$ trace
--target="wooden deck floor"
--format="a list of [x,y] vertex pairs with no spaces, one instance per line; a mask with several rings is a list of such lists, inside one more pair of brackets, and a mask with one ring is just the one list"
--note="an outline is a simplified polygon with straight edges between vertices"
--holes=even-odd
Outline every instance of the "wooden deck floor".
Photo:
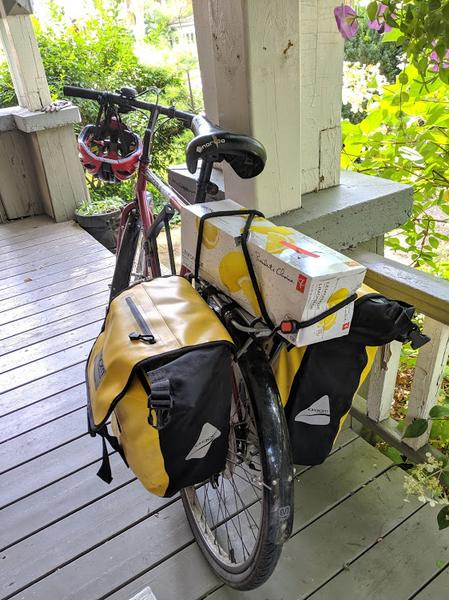
[[192,539],[179,499],[163,500],[148,494],[116,455],[111,455],[115,477],[110,487],[94,476],[99,465],[100,443],[86,434],[84,362],[103,318],[114,258],[74,223],[56,225],[42,217],[0,226],[0,478],[0,597],[28,600],[98,600],[102,599],[177,600],[291,600],[390,599],[449,600],[449,534],[436,531],[435,511],[416,502],[403,502],[402,472],[350,429],[344,430],[331,457],[321,467],[300,470],[296,484],[294,535],[286,546],[274,577],[261,589],[243,594],[224,588],[209,570]]

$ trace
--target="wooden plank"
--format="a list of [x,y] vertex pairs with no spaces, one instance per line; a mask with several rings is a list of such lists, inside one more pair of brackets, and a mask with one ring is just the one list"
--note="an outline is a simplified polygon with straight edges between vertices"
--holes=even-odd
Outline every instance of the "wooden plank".
[[101,455],[101,445],[99,439],[87,435],[58,448],[51,452],[26,463],[3,474],[0,479],[0,508],[16,501],[45,487],[98,460]]
[[84,362],[87,358],[92,346],[93,340],[79,344],[71,348],[58,352],[51,356],[42,358],[28,365],[24,365],[11,370],[5,373],[0,374],[0,388],[6,392],[34,382],[51,374],[62,371],[68,367]]
[[33,370],[36,361],[43,359],[54,360],[49,358],[57,353],[98,337],[103,321],[104,311],[101,307],[98,312],[100,313],[100,319],[92,323],[81,326],[66,333],[54,337],[49,340],[44,340],[17,351],[4,355],[1,360],[0,369],[0,375],[26,365]]
[[85,378],[85,362],[81,359],[79,363],[70,367],[56,372],[48,376],[14,389],[1,395],[0,402],[0,414],[4,415],[22,408],[36,403],[43,399],[64,391],[72,387],[83,383]]
[[88,252],[92,252],[94,248],[100,247],[88,239],[82,239],[77,236],[73,236],[67,241],[63,241],[54,246],[52,251],[51,245],[40,248],[34,253],[30,252],[24,254],[21,250],[18,256],[13,254],[6,260],[0,260],[0,278],[6,278],[13,275],[18,275],[28,272],[33,269],[39,270],[43,266],[55,265],[62,261],[67,259],[67,256],[73,257],[77,255],[81,256]]
[[[23,347],[34,340],[38,341],[52,337],[52,332],[58,335],[59,331],[63,331],[68,319],[83,315],[84,312],[106,305],[109,295],[109,289],[104,281],[88,286],[88,292],[86,297],[82,294],[80,299],[75,299],[59,306],[45,308],[36,314],[0,326],[0,335],[1,347],[7,350]],[[82,292],[86,293],[81,287],[76,293]],[[10,339],[15,337],[15,341]]]
[[372,370],[369,376],[367,395],[367,414],[373,421],[378,422],[383,420],[389,417],[396,383],[397,374],[400,362],[402,345],[400,342],[393,341],[392,343],[379,349],[375,358]]
[[[41,237],[37,231],[34,237],[17,241],[13,240],[11,243],[0,246],[0,257],[1,257],[12,252],[16,252],[21,250],[37,248],[42,245],[69,237],[73,235],[80,235],[80,231],[79,226],[72,221],[60,224],[49,231],[45,236]],[[81,235],[84,235],[83,231]]]
[[446,565],[443,571],[436,576],[427,586],[415,596],[412,597],[417,600],[447,600],[448,596],[449,584],[449,565]]
[[[103,292],[109,290],[108,286],[111,279],[112,270],[109,268],[89,276],[90,283],[84,279],[85,285],[81,282],[77,282],[78,286],[62,293],[17,307],[11,309],[0,313],[0,325],[5,325],[25,318],[69,303],[79,299],[86,298],[99,292]],[[17,327],[20,328],[21,324],[17,322]],[[3,328],[0,326],[0,330],[3,334]]]
[[[0,248],[7,246],[14,248],[20,243],[29,240],[35,241],[40,240],[45,241],[45,238],[51,234],[61,231],[68,232],[66,231],[74,232],[82,228],[72,222],[57,224],[52,220],[47,217],[47,222],[33,228],[23,228],[20,230],[16,231],[10,236],[0,236]],[[82,235],[84,234],[84,229]]]
[[[3,552],[2,568],[7,575],[0,584],[0,596],[12,593],[50,572],[79,555],[83,555],[94,546],[107,540],[122,530],[132,528],[135,523],[144,523],[144,528],[154,536],[159,526],[161,530],[161,538],[164,531],[170,530],[174,524],[167,522],[169,515],[165,516],[165,510],[172,515],[177,515],[179,521],[184,521],[184,513],[177,506],[175,510],[171,507],[164,510],[164,506],[172,504],[174,500],[169,500],[151,495],[138,481],[134,481],[115,491],[113,495],[102,498],[78,512],[63,519]],[[186,530],[188,524],[180,523]],[[158,510],[157,516],[150,516]]]
[[7,16],[6,7],[0,2],[1,27],[0,32],[3,45],[7,58],[19,105],[37,111],[52,101],[42,61],[29,14],[23,14]]
[[89,199],[84,172],[79,159],[79,153],[72,125],[70,124],[48,129],[44,129],[35,133],[30,134],[30,139],[36,161],[36,168],[38,172],[38,178],[43,189],[43,199],[49,198],[51,205],[51,212],[57,222],[73,218],[75,207]]
[[[407,504],[402,501],[402,482],[403,476],[399,469],[395,468],[370,482],[332,510],[290,539],[285,546],[277,569],[268,582],[256,590],[243,594],[225,587],[210,595],[210,600],[257,600],[264,598],[275,600],[313,598],[353,600],[366,597],[363,593],[351,595],[350,590],[342,588],[339,593],[328,592],[322,596],[312,594],[318,587],[326,583],[329,578],[342,571],[346,565],[368,550],[372,546],[377,544],[382,548],[382,542],[378,541],[399,525],[417,509],[417,504]],[[396,563],[396,554],[385,553],[385,567],[378,574],[396,595],[387,597],[403,598],[407,596],[397,594],[391,578],[385,576],[391,571],[386,564]],[[380,593],[372,598],[388,598]],[[370,551],[366,555],[369,562]],[[190,596],[186,595],[184,599],[189,600]],[[153,581],[154,589],[158,589]],[[162,595],[160,600],[165,600]]]
[[26,277],[27,275],[32,276],[32,273],[37,273],[46,268],[72,260],[75,256],[83,256],[87,254],[93,254],[96,252],[107,250],[98,244],[92,239],[78,239],[74,245],[66,248],[52,255],[35,259],[31,256],[29,261],[24,257],[19,261],[6,261],[0,264],[0,281],[2,285],[5,279],[12,277],[19,276]]
[[419,311],[439,322],[449,325],[449,281],[412,268],[370,252],[355,250],[350,250],[346,251],[356,260],[368,267],[365,283],[380,292],[388,296],[402,300],[411,304]]
[[341,144],[341,126],[337,126],[319,131],[319,189],[326,189],[340,184],[340,166]]
[[[45,279],[47,283],[60,281],[67,277],[69,270],[89,264],[93,267],[97,261],[110,257],[111,253],[105,248],[98,246],[92,246],[78,256],[72,251],[69,255],[65,255],[63,259],[59,256],[53,260],[52,264],[45,267],[41,266],[18,274],[13,274],[11,269],[5,272],[3,279],[0,272],[0,299],[8,297],[8,290],[23,286],[23,291],[29,291],[39,286],[41,281]],[[5,275],[9,271],[9,276]]]
[[75,231],[71,234],[66,236],[62,236],[58,239],[52,240],[54,241],[43,242],[37,245],[33,245],[31,249],[29,248],[16,249],[7,253],[0,254],[0,268],[8,267],[19,262],[30,262],[43,257],[54,256],[61,252],[65,251],[69,248],[73,248],[76,244],[82,242],[83,240],[78,231]]
[[[80,409],[58,419],[44,424],[28,432],[0,444],[0,475],[7,471],[49,452],[54,449],[77,439],[85,435],[87,431],[87,419],[85,410]],[[16,413],[17,418],[22,417]],[[5,435],[8,436],[7,430]]]
[[[449,327],[425,316],[423,332],[430,337],[431,341],[419,350],[408,403],[406,424],[410,423],[414,418],[427,419],[431,408],[437,404],[445,368],[448,362],[449,350]],[[428,441],[430,433],[430,426],[427,431],[417,438],[403,438],[404,443],[415,449],[423,447]]]
[[[96,280],[97,273],[112,274],[115,261],[114,257],[111,256],[96,262],[95,266],[89,265],[80,268],[76,267],[66,272],[66,279],[55,283],[50,283],[55,277],[51,276],[37,280],[35,290],[27,291],[28,284],[24,283],[7,289],[7,298],[0,300],[0,312],[5,311],[50,297],[58,294],[62,292],[80,287],[84,283],[89,283]],[[46,284],[47,279],[51,280],[48,286]],[[17,294],[14,293],[17,288]]]
[[29,141],[24,133],[17,130],[0,132],[0,154],[3,158],[0,162],[0,195],[5,213],[8,219],[12,219],[43,213],[43,208],[39,192],[36,186],[36,177],[35,166],[32,159]]
[[43,227],[49,224],[54,224],[54,222],[48,215],[38,215],[40,216],[29,217],[17,219],[17,220],[8,222],[4,227],[0,226],[0,238],[3,239],[12,238],[26,231]]
[[51,340],[58,344],[62,343],[62,339],[66,339],[70,342],[77,336],[76,329],[82,326],[97,322],[101,323],[105,316],[105,312],[106,298],[98,307],[88,308],[80,313],[52,323],[16,335],[1,341],[0,356],[8,354],[14,354],[16,367],[27,361],[28,355],[32,356],[36,356],[36,352],[35,345],[42,349],[44,341]]
[[[312,527],[317,518],[340,506],[343,499],[350,497],[371,478],[379,474],[391,463],[365,442],[359,438],[331,455],[325,463],[304,472],[295,483],[295,509],[294,534]],[[109,597],[113,600],[126,600],[146,585],[151,586],[159,600],[166,600],[173,598],[181,598],[185,600],[195,600],[213,590],[219,582],[208,574],[204,583],[196,577],[196,563],[198,552],[195,545],[188,548],[183,555],[178,554],[169,561],[174,569],[169,588],[170,594],[164,591],[167,569],[159,568],[155,574],[148,568],[146,574],[136,579],[119,591]],[[272,600],[280,598],[296,598],[295,594],[282,596],[284,590],[283,579],[287,575],[277,579],[277,585],[270,589],[269,594],[262,587],[252,593],[248,592],[238,597],[245,598],[266,598]],[[292,553],[286,562],[286,570],[299,574],[298,556],[302,566],[303,561],[308,561],[308,550],[304,549],[292,561]],[[192,575],[186,578],[176,574],[185,574],[189,564]],[[292,543],[291,539],[282,553],[285,554],[288,545]],[[90,595],[95,596],[89,589]],[[195,569],[191,568],[195,563]]]
[[[165,509],[160,515],[156,524],[154,517],[131,528],[80,558],[55,572],[26,590],[26,598],[44,599],[51,588],[60,600],[66,600],[76,597],[76,593],[85,598],[107,597],[118,587],[124,584],[124,573],[129,581],[141,575],[191,541],[192,537],[182,510],[178,503]],[[317,471],[323,469],[310,469],[305,472],[296,488],[310,490],[311,495],[308,508],[302,507],[303,519],[312,520],[322,511],[329,509],[338,497],[338,502],[366,481],[367,472],[372,476],[386,466],[372,466],[372,455],[378,457],[379,453],[362,441],[356,440],[331,456],[326,467],[326,472],[332,476],[332,482],[327,485],[322,473],[318,476]],[[354,469],[348,470],[347,463],[339,461],[338,456],[353,446],[356,448],[349,455],[355,459]],[[329,492],[333,487],[334,480],[340,482],[334,494]],[[186,600],[184,594],[170,597]],[[133,595],[129,593],[120,597],[128,598]],[[68,581],[72,581],[70,587],[63,583]],[[370,464],[366,464],[367,452]]]
[[[315,600],[326,600],[330,598],[362,598],[366,600],[396,600],[400,598],[409,598],[422,583],[438,572],[437,560],[449,561],[449,531],[438,532],[436,522],[436,509],[425,506],[389,535],[381,535],[382,540],[367,553],[351,564],[347,570],[343,570],[317,593],[311,596]],[[446,587],[446,596],[433,596],[433,600],[443,600],[449,596],[449,591]]]
[[85,407],[86,403],[86,393],[85,384],[82,383],[64,391],[50,396],[32,404],[21,408],[6,415],[0,416],[0,443],[34,429],[46,423],[61,417],[67,414]]
[[132,473],[126,466],[119,455],[115,453],[110,458],[112,471],[114,476],[113,482],[108,486],[95,475],[100,465],[98,461],[42,489],[3,509],[0,514],[0,551],[52,523],[56,522],[73,513],[77,513],[83,507],[95,502],[106,495],[113,504],[113,493],[116,488],[124,485],[135,479]]

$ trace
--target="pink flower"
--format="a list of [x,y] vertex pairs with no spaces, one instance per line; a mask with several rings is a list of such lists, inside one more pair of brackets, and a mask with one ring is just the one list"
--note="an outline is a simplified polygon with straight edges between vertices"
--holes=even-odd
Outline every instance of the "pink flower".
[[357,34],[358,28],[358,16],[356,12],[349,6],[343,4],[334,8],[334,14],[338,29],[343,37],[348,40],[353,38]]
[[[445,60],[440,60],[440,59],[436,51],[433,51],[430,55],[430,69],[435,72],[439,72],[441,67],[445,69],[449,68],[449,62],[443,61]],[[445,58],[449,58],[449,49],[447,50],[446,51]]]
[[[379,31],[379,33],[385,33],[391,31],[392,27],[385,22],[383,15],[388,7],[384,4],[380,4],[377,12],[375,20],[368,20],[368,28]],[[395,14],[391,14],[392,18],[394,18]]]

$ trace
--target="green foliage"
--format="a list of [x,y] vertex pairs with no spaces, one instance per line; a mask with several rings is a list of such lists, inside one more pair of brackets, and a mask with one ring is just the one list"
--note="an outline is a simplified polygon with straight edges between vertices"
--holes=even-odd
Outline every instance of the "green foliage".
[[[443,67],[449,45],[449,0],[375,0],[369,4],[369,11],[376,15],[380,4],[384,4],[387,8],[383,16],[386,23],[395,29],[387,35],[387,39],[392,41],[405,50],[410,63],[414,65],[422,82],[432,82],[439,79],[445,84],[449,84],[449,68]],[[437,53],[441,67],[437,72],[429,71],[433,50]]]
[[381,74],[385,76],[390,83],[394,82],[400,70],[398,66],[401,60],[402,50],[393,44],[385,44],[378,32],[368,28],[366,15],[360,10],[358,10],[359,18],[359,30],[357,35],[353,39],[345,41],[344,56],[346,61],[353,62],[359,62],[364,65],[374,65],[379,64]]
[[167,15],[160,12],[161,11],[154,10],[145,14],[145,35],[146,33],[145,41],[153,46],[160,48],[171,46],[174,38],[173,30],[170,26],[170,19]]
[[395,84],[386,87],[382,97],[373,98],[367,108],[368,116],[356,126],[346,121],[342,122],[343,140],[342,166],[364,173],[385,177],[414,187],[414,206],[411,219],[399,230],[387,237],[386,242],[392,249],[409,254],[413,266],[427,269],[442,276],[449,276],[449,271],[437,261],[440,243],[449,239],[441,230],[441,224],[449,222],[449,119],[448,88],[440,79],[436,79],[425,87],[420,83],[416,67],[409,66],[400,76],[402,83],[398,80]]
[[101,197],[93,199],[89,202],[82,203],[77,209],[77,214],[84,216],[89,216],[99,214],[103,214],[116,211],[122,209],[125,203],[122,196],[114,195],[107,197]]
[[[160,102],[167,105],[175,103],[181,108],[188,108],[188,98],[180,75],[172,69],[150,67],[141,63],[134,52],[134,38],[120,16],[120,2],[115,0],[95,2],[95,9],[88,14],[85,19],[68,25],[60,9],[52,4],[52,21],[45,27],[34,21],[36,35],[53,99],[63,97],[62,87],[68,85],[114,91],[124,86],[134,87],[140,93],[154,87],[162,90]],[[180,124],[172,120],[161,124],[155,137],[152,167],[161,174],[165,173],[167,166],[182,161],[187,133]],[[92,200],[104,202],[107,198],[114,197],[118,194],[129,201],[133,196],[133,181],[120,184],[105,184],[88,177],[87,180]],[[17,104],[9,72],[6,63],[0,63],[0,108]],[[95,102],[79,99],[70,99],[80,107],[82,121],[77,130],[89,123],[95,122],[99,106]],[[138,112],[133,112],[123,118],[133,130],[142,135],[147,123],[148,116]],[[141,99],[150,99],[150,94],[144,94]]]
[[406,429],[403,435],[404,438],[415,438],[420,436],[426,432],[428,427],[428,423],[426,419],[415,419]]
[[448,527],[449,527],[449,506],[444,506],[439,512],[437,516],[438,525],[440,530],[442,530]]

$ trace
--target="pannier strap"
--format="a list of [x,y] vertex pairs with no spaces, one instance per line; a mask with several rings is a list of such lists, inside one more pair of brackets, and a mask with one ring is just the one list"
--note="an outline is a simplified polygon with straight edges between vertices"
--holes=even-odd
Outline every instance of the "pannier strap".
[[282,321],[277,329],[278,330],[285,334],[295,333],[299,330],[313,325],[333,314],[342,308],[348,305],[356,300],[358,294],[352,294],[337,304],[320,314],[306,321],[286,320]]
[[205,214],[200,217],[195,258],[194,278],[197,282],[199,275],[201,248],[205,221],[209,219],[228,216],[248,216],[240,238],[243,253],[253,289],[257,300],[260,312],[264,320],[271,329],[274,329],[274,325],[269,316],[259,287],[248,249],[247,246],[247,240],[249,233],[250,227],[255,216],[265,217],[260,211],[243,209],[239,210],[219,211]]
[[111,447],[120,454],[126,465],[128,466],[125,456],[122,449],[119,444],[118,440],[108,432],[107,425],[103,425],[99,430],[94,432],[102,437],[102,462],[100,468],[97,473],[98,477],[108,484],[110,484],[113,479],[111,469],[109,455],[107,448],[106,441],[108,441]]
[[139,378],[144,389],[148,396],[148,424],[159,431],[165,428],[169,423],[171,419],[174,404],[170,389],[170,381],[167,379],[153,382],[150,384],[143,370],[139,369],[138,374]]

